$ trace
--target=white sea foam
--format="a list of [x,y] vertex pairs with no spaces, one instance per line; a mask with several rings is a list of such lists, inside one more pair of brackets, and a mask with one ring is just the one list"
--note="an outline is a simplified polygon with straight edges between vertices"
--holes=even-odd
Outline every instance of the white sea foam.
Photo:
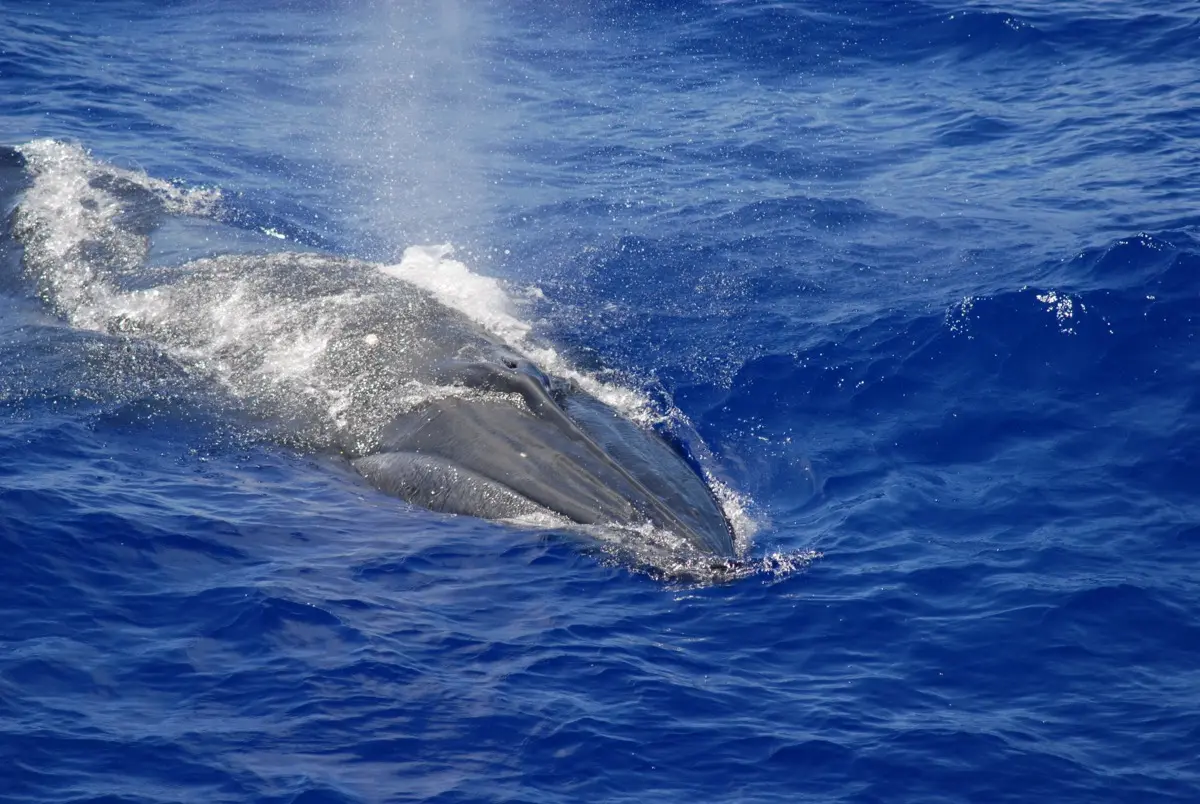
[[402,279],[429,291],[441,302],[462,312],[492,334],[514,347],[526,342],[532,329],[531,325],[516,314],[512,300],[498,280],[472,272],[463,262],[452,258],[454,248],[451,244],[410,246],[406,249],[399,264],[381,265],[378,269],[385,274]]

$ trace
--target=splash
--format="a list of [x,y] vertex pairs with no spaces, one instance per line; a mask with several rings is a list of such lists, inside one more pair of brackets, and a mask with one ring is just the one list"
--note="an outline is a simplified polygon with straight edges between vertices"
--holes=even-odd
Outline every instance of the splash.
[[[35,180],[26,192],[14,221],[14,232],[35,257],[26,263],[34,265],[39,295],[76,326],[88,329],[101,328],[96,316],[118,305],[118,295],[111,279],[141,268],[150,244],[132,219],[140,208],[154,203],[167,213],[204,216],[213,214],[220,202],[220,191],[208,189],[186,190],[142,174],[98,163],[81,147],[44,138],[19,147]],[[114,189],[140,190],[143,198],[127,195],[124,203]]]
[[746,543],[739,550],[739,555],[732,558],[716,557],[699,551],[673,533],[647,525],[636,528],[586,528],[589,538],[602,546],[606,559],[634,569],[656,580],[669,583],[678,588],[692,588],[732,583],[757,578],[766,583],[774,583],[805,571],[823,555],[819,552],[805,549],[786,552],[774,552],[758,557],[749,556]]
[[1051,289],[1044,293],[1037,294],[1035,298],[1046,306],[1046,310],[1054,314],[1061,333],[1073,335],[1077,333],[1073,322],[1078,312],[1086,312],[1087,308],[1082,302],[1075,299],[1070,295]]

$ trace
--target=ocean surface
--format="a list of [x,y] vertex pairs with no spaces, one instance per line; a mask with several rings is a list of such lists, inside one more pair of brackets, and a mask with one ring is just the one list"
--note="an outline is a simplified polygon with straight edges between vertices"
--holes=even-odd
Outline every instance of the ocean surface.
[[[1198,802],[1200,793],[1200,8],[1177,0],[726,2],[306,2],[0,2],[0,801],[7,802],[897,802]],[[554,370],[582,378],[631,419],[677,423],[736,523],[745,571],[721,578],[669,571],[570,528],[491,522],[419,509],[373,489],[315,435],[229,381],[218,350],[186,352],[139,331],[128,300],[198,257],[308,250],[370,261],[425,286]],[[259,351],[280,377],[316,388],[335,431],[352,402],[312,374],[314,344],[269,329],[295,310],[248,285],[227,310],[200,295],[171,315],[221,315],[223,348]]]

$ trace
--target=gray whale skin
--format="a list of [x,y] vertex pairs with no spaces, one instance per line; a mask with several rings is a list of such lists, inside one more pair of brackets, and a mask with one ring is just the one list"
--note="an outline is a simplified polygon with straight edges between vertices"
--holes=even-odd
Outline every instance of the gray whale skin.
[[495,360],[473,362],[450,361],[437,367],[444,381],[485,391],[519,394],[527,408],[484,398],[451,398],[433,401],[392,421],[383,432],[381,451],[352,460],[353,466],[377,488],[425,508],[492,519],[508,519],[547,509],[580,524],[636,526],[648,523],[676,534],[701,551],[723,558],[734,558],[733,531],[708,486],[679,454],[655,433],[644,430],[572,384],[547,375],[529,361],[497,346]]

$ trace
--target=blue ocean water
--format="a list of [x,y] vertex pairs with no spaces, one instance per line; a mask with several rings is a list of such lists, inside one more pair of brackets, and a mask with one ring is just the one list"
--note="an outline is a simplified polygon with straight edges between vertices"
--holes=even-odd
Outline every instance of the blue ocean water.
[[[756,525],[747,551],[759,571],[721,584],[663,578],[569,534],[434,514],[380,494],[323,452],[280,440],[152,343],[83,327],[30,278],[11,228],[17,203],[67,222],[79,210],[36,196],[20,167],[0,165],[0,536],[0,800],[17,802],[434,801],[1194,802],[1200,797],[1200,351],[1199,85],[1194,81],[1200,21],[1194,4],[1179,2],[592,2],[567,9],[541,2],[31,2],[5,0],[0,55],[0,144],[36,151],[52,139],[82,158],[195,194],[220,191],[224,237],[396,263],[408,246],[450,243],[471,276],[499,279],[516,315],[570,364],[681,412],[711,451],[708,463]],[[210,232],[180,225],[159,261],[207,252]]]

